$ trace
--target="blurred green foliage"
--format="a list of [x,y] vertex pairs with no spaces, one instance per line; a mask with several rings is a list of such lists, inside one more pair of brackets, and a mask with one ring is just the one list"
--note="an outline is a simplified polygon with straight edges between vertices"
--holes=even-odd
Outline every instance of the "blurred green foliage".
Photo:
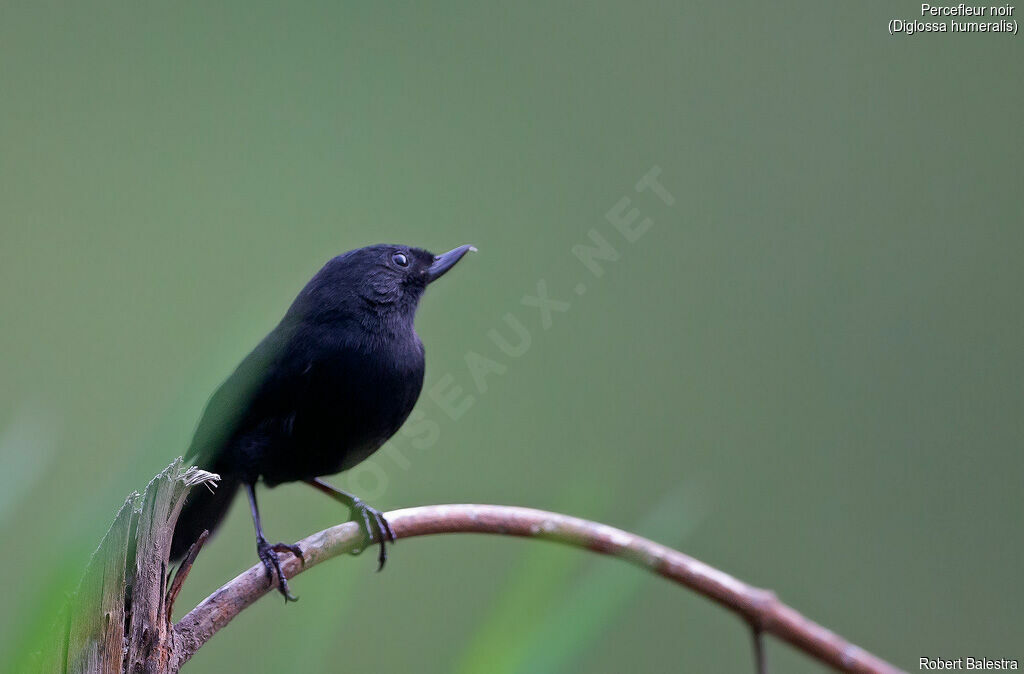
[[[428,352],[427,386],[458,386],[475,401],[456,422],[425,394],[417,409],[438,431],[427,449],[400,435],[364,474],[341,481],[373,492],[378,508],[469,500],[561,509],[653,535],[750,582],[771,588],[804,613],[909,669],[921,655],[1019,657],[1020,588],[1022,439],[1021,167],[1024,55],[1019,37],[991,34],[890,38],[885,22],[916,7],[885,2],[811,3],[309,3],[4,3],[0,26],[0,530],[5,597],[0,614],[0,666],[15,671],[47,643],[46,624],[125,497],[183,452],[207,396],[277,319],[305,280],[333,253],[382,240],[443,249],[470,242],[481,249],[428,293],[417,323]],[[381,576],[367,556],[333,562],[296,579],[297,606],[263,599],[198,654],[191,671],[487,671],[748,671],[750,642],[741,622],[697,597],[611,561],[549,546],[476,536],[402,542]],[[255,559],[248,514],[239,506],[203,554],[178,604],[190,606]],[[301,486],[283,486],[261,496],[268,536],[292,540],[342,518],[334,503]],[[596,279],[571,252],[594,228],[622,254]],[[508,357],[487,336],[511,312],[531,334],[526,354]],[[654,225],[629,244],[605,218],[624,196]],[[540,281],[568,307],[543,328],[541,312],[520,302]],[[676,200],[672,207],[633,186],[654,165]],[[470,351],[501,364],[480,393],[465,361]],[[803,657],[772,643],[777,672],[819,671]],[[689,484],[700,486],[699,514],[686,507]]]

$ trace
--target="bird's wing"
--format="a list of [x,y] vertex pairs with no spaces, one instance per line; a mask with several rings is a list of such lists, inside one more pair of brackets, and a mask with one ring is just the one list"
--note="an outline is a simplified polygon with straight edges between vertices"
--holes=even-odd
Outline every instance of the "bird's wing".
[[277,374],[277,364],[285,347],[284,340],[275,332],[270,333],[239,365],[236,369],[212,396],[203,413],[186,456],[186,460],[211,469],[223,450],[232,440],[248,430],[253,430],[260,421],[274,415],[273,406],[289,399],[287,392],[280,389],[287,388],[287,380]]

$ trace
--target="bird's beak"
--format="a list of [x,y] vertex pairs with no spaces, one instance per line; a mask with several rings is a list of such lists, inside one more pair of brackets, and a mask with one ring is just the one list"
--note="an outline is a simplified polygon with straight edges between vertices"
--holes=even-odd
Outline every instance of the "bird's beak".
[[428,283],[435,281],[443,275],[449,270],[468,252],[477,250],[473,245],[462,245],[450,251],[434,257],[434,261],[426,271],[426,277]]

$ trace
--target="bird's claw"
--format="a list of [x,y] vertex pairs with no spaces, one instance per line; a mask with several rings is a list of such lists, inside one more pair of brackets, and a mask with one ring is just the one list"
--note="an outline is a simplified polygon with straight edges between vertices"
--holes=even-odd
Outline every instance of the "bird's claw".
[[281,567],[277,552],[289,552],[296,556],[304,566],[304,560],[300,546],[283,543],[269,544],[265,539],[259,538],[257,542],[257,553],[264,566],[268,580],[272,585],[276,577],[279,592],[283,595],[285,602],[292,601],[298,601],[298,598],[291,594],[288,585],[287,580]]
[[276,552],[289,552],[297,558],[302,566],[304,566],[305,562],[301,548],[296,544],[288,544],[280,542],[269,547]]
[[382,570],[387,560],[386,542],[396,542],[395,535],[383,513],[356,498],[352,504],[353,511],[361,517],[361,525],[368,544],[374,542],[378,542],[380,546],[378,557],[379,563],[378,572]]

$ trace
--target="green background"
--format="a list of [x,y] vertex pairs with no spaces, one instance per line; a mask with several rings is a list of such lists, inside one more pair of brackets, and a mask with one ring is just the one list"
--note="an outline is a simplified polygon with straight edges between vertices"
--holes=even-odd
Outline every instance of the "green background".
[[[919,18],[912,2],[672,3],[64,3],[3,1],[0,11],[0,532],[3,542],[0,665],[15,670],[48,644],[47,623],[125,497],[184,451],[204,402],[328,257],[350,248],[386,240],[443,250],[468,242],[480,248],[426,295],[417,323],[428,354],[427,388],[448,374],[475,402],[456,422],[424,393],[417,410],[438,424],[438,441],[424,450],[399,435],[365,472],[340,479],[384,509],[439,502],[495,502],[561,510],[647,534],[779,595],[802,612],[909,670],[920,656],[1022,657],[1022,301],[1022,38],[1004,34],[888,36],[889,18]],[[741,621],[697,596],[615,561],[545,544],[483,537],[451,537],[401,542],[380,576],[370,555],[333,561],[294,580],[296,606],[269,597],[247,611],[196,655],[189,671],[578,672],[750,670],[749,638]],[[178,606],[186,608],[255,560],[249,515],[237,502],[227,525],[200,558]],[[268,537],[293,540],[343,519],[336,504],[303,486],[287,485],[261,495]],[[622,255],[596,279],[570,252],[594,228]],[[487,336],[510,311],[530,330],[531,346],[519,359],[502,355]],[[636,242],[628,243],[604,217],[624,197],[654,223]],[[539,282],[571,306],[544,329],[539,311],[520,302]],[[473,350],[506,366],[478,393],[464,358]],[[821,666],[772,641],[774,672],[815,672]],[[675,204],[633,186],[654,165]]]

